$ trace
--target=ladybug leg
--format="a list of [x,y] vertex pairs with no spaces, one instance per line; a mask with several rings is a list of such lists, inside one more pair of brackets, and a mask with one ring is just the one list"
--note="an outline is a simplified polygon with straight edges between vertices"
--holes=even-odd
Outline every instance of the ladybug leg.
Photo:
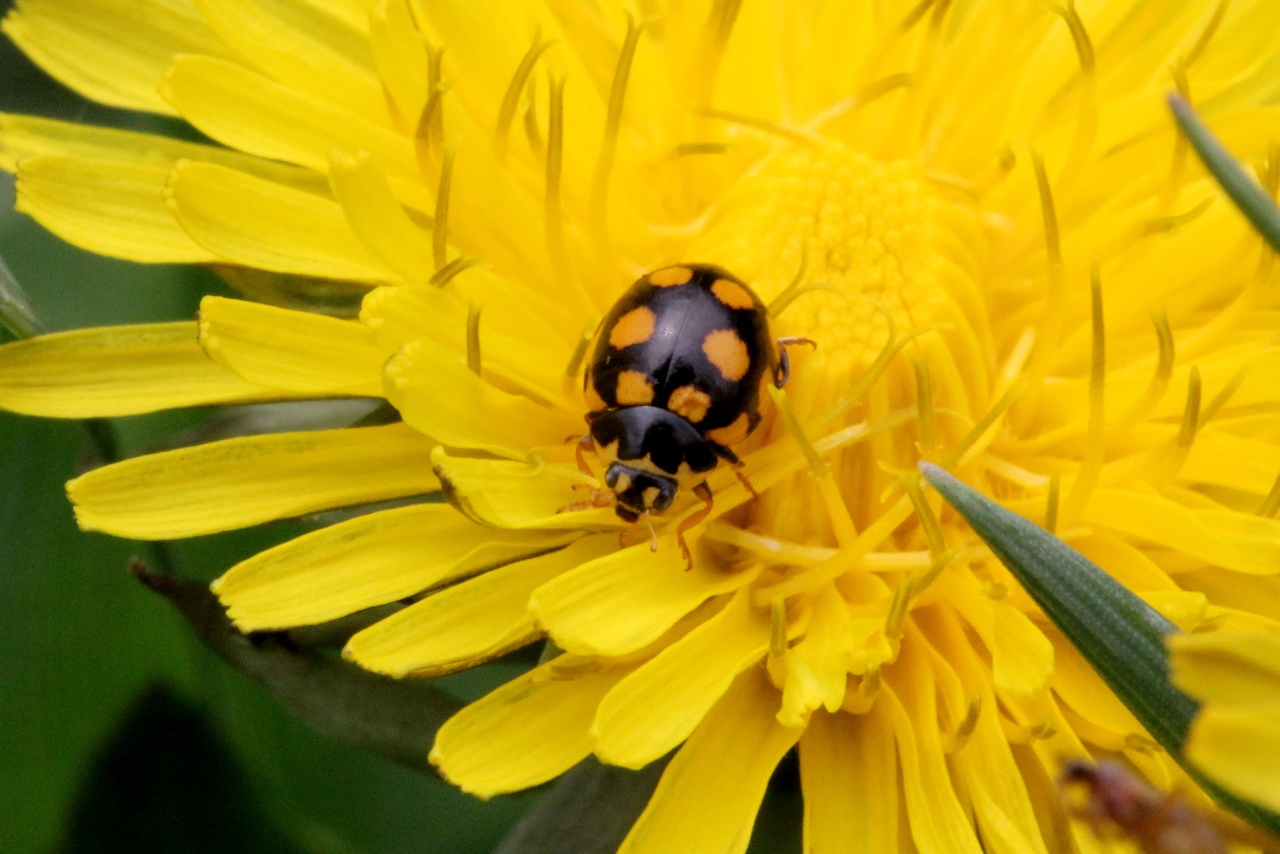
[[805,344],[812,346],[816,349],[817,345],[814,341],[804,336],[791,336],[777,339],[779,354],[779,365],[775,375],[775,387],[780,388],[785,386],[789,379],[790,371],[790,362],[786,347],[790,345]]
[[693,565],[691,553],[684,538],[684,533],[704,520],[712,510],[713,504],[713,496],[705,481],[704,481],[693,488],[692,493],[705,502],[704,506],[688,516],[679,523],[676,533],[676,538],[682,554],[686,561],[686,571],[691,570]]
[[760,496],[742,471],[744,464],[738,456],[729,448],[717,443],[712,443],[712,448],[716,454],[730,464],[735,475],[754,500]]
[[739,481],[748,492],[753,500],[759,498],[759,494],[754,488],[750,481],[742,471],[740,466],[735,466],[732,470]]
[[586,458],[586,452],[591,448],[592,442],[590,433],[580,436],[571,436],[566,439],[566,442],[576,440],[575,453],[575,457],[578,468],[583,474],[594,477],[594,474],[588,464]]

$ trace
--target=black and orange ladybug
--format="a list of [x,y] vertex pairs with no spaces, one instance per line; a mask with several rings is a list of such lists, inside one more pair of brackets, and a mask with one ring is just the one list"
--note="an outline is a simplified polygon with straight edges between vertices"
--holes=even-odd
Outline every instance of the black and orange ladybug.
[[682,533],[703,519],[713,506],[706,478],[723,459],[737,469],[742,463],[731,448],[755,430],[769,401],[766,382],[781,388],[790,376],[786,344],[808,342],[802,338],[775,339],[765,306],[747,285],[722,268],[705,264],[686,264],[656,269],[633,284],[609,311],[596,333],[584,382],[589,432],[579,445],[579,466],[590,474],[582,453],[591,446],[604,469],[605,490],[598,491],[592,500],[568,506],[565,510],[614,504],[618,517],[633,524],[649,513],[668,510],[681,488],[688,488],[706,503],[703,509],[683,521],[676,535],[687,561],[689,556]]

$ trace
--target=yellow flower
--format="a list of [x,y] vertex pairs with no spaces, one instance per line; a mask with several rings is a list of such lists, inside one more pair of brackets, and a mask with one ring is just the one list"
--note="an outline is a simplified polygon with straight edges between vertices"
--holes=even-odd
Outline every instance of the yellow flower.
[[[1064,823],[1051,791],[1062,756],[1117,753],[1162,786],[1180,773],[984,547],[910,472],[925,457],[1057,532],[1182,627],[1280,631],[1280,527],[1268,496],[1280,467],[1280,356],[1273,258],[1179,142],[1163,100],[1174,86],[1191,95],[1215,131],[1277,185],[1280,7],[1270,0],[1054,3],[1016,0],[767,4],[734,2],[476,3],[464,0],[23,0],[5,30],[54,76],[106,103],[180,116],[224,148],[13,116],[0,118],[0,164],[18,173],[18,207],[75,244],[136,261],[220,264],[309,278],[317,294],[340,279],[369,289],[356,320],[208,297],[196,323],[73,331],[0,349],[0,406],[69,418],[200,404],[360,396],[386,399],[404,421],[342,430],[234,439],[125,461],[77,478],[69,487],[82,527],[137,538],[181,538],[319,510],[441,490],[449,502],[382,510],[308,534],[234,566],[214,587],[245,631],[309,624],[411,597],[413,604],[351,638],[347,656],[394,676],[444,674],[547,637],[564,653],[465,709],[441,730],[431,757],[446,777],[481,797],[542,783],[588,756],[635,768],[677,751],[624,851],[742,851],[774,765],[799,744],[807,851],[896,851],[907,837],[919,852],[1041,852],[1095,843]],[[774,306],[779,332],[812,337],[772,415],[740,448],[756,500],[724,465],[710,479],[715,511],[691,533],[692,571],[673,544],[676,523],[701,505],[687,494],[658,522],[660,547],[619,547],[620,521],[606,508],[558,514],[587,485],[564,438],[583,431],[580,362],[598,318],[643,271],[687,260],[725,265]]]
[[1274,810],[1280,810],[1280,637],[1236,632],[1174,636],[1169,640],[1174,683],[1205,704],[1192,725],[1186,748],[1187,758],[1215,781],[1236,794]]

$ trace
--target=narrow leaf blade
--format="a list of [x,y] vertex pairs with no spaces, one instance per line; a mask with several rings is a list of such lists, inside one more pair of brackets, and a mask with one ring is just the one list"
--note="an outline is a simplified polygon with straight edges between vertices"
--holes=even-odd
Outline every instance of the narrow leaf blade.
[[1169,103],[1179,126],[1207,168],[1235,204],[1274,249],[1280,253],[1280,210],[1263,189],[1247,175],[1232,156],[1202,123],[1194,109],[1177,94],[1169,96]]
[[1220,804],[1250,822],[1273,833],[1280,833],[1280,815],[1224,791],[1183,759],[1183,744],[1200,704],[1172,685],[1165,639],[1177,631],[1175,626],[1083,555],[1041,527],[999,505],[931,463],[921,462],[918,467],[925,478],[970,525],[1154,738],[1178,761],[1192,778]]

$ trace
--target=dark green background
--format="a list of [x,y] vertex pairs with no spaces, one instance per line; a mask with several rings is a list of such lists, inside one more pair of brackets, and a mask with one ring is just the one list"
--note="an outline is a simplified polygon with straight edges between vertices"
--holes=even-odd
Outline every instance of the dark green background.
[[[538,792],[481,803],[426,775],[318,736],[277,707],[261,688],[207,652],[166,603],[125,572],[129,556],[148,553],[143,545],[77,531],[62,487],[92,448],[81,424],[0,414],[0,741],[0,850],[14,854],[57,851],[202,852],[489,852],[539,796]],[[59,328],[192,318],[202,293],[223,290],[208,272],[190,267],[133,265],[71,248],[13,209],[13,178],[0,172],[0,253],[50,327]],[[107,109],[85,101],[46,77],[0,37],[0,110],[170,133],[185,132],[166,120]],[[210,580],[235,561],[303,530],[297,523],[285,523],[175,544],[178,567],[183,575]],[[797,850],[798,795],[787,786],[771,796],[753,851]],[[209,416],[203,410],[115,420],[124,453],[134,453]],[[445,680],[447,689],[465,699],[513,675],[517,666],[503,663]]]

